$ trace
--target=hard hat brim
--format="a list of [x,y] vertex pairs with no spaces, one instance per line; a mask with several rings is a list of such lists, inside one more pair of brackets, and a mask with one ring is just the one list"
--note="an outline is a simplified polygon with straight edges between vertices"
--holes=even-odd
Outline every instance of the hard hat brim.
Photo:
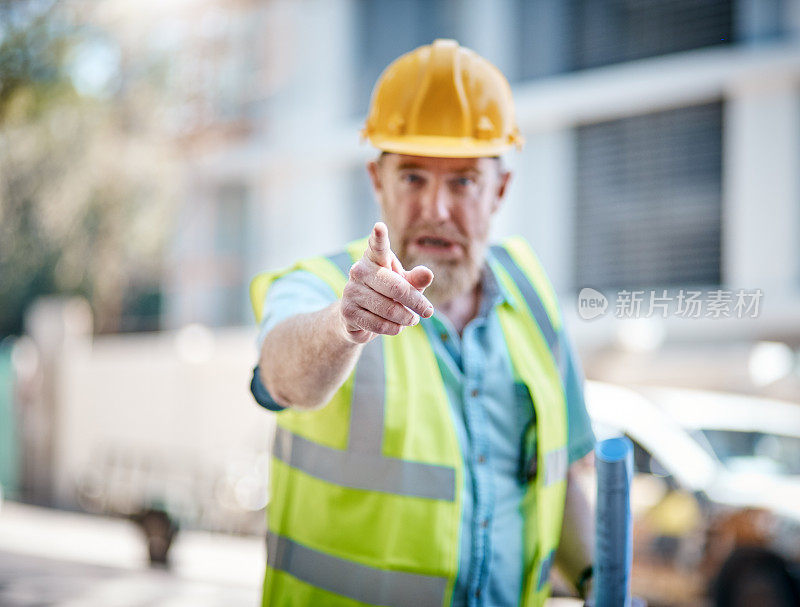
[[368,137],[371,144],[382,151],[406,155],[429,157],[464,158],[477,157],[491,157],[498,156],[510,150],[516,145],[506,140],[499,140],[477,141],[473,138],[466,137],[462,138],[429,136],[406,136],[401,138],[373,136]]

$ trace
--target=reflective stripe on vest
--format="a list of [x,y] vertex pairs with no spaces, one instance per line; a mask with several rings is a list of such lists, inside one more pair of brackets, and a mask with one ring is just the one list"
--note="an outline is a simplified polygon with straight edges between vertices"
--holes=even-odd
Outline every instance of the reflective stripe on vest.
[[544,484],[548,486],[566,479],[568,467],[568,451],[566,447],[547,452],[544,456],[545,469],[544,470]]
[[553,326],[542,301],[531,283],[506,249],[501,246],[495,245],[490,248],[493,255],[509,274],[519,289],[530,311],[540,328],[556,362],[563,385],[566,386],[567,363],[566,354],[562,348],[559,334]]
[[552,549],[541,562],[538,574],[537,592],[541,592],[548,581],[551,570],[554,563],[556,551]]
[[447,582],[445,578],[385,570],[363,565],[310,549],[287,538],[268,532],[267,537],[267,561],[270,567],[288,573],[302,581],[324,590],[372,605],[390,605],[398,607],[413,607],[441,605]]
[[366,344],[355,368],[355,380],[351,408],[348,448],[343,451],[310,441],[281,427],[277,427],[272,454],[285,463],[321,480],[346,487],[450,501],[455,500],[455,472],[453,468],[386,457],[381,454],[381,440],[383,435],[385,403],[384,393],[385,379],[382,338],[376,338]]
[[365,458],[365,454],[352,451],[342,451],[323,446],[296,435],[283,428],[277,427],[272,455],[289,465],[321,480],[344,487],[450,501],[455,500],[455,473],[452,468],[385,457]]

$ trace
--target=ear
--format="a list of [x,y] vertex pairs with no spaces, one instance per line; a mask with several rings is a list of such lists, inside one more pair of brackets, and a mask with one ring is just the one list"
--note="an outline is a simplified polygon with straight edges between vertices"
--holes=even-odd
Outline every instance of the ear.
[[496,194],[492,206],[492,213],[495,213],[501,206],[503,201],[512,175],[511,171],[503,170],[498,177],[498,182],[496,186]]
[[380,172],[380,163],[378,159],[367,162],[366,166],[374,193],[380,201],[383,189],[383,187]]

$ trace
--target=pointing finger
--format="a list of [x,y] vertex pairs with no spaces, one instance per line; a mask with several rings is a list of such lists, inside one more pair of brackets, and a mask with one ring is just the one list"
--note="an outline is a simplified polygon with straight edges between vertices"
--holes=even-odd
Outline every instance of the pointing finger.
[[383,222],[377,222],[374,226],[371,234],[369,238],[369,244],[366,252],[369,259],[380,266],[392,269],[392,256],[388,233],[388,229]]

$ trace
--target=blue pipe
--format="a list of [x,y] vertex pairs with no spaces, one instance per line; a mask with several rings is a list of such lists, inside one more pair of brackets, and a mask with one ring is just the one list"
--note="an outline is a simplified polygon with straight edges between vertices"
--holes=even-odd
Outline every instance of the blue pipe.
[[597,497],[595,534],[594,607],[631,607],[630,578],[632,563],[632,520],[630,506],[630,485],[633,473],[633,450],[631,441],[626,436],[599,441],[595,447],[595,457],[597,476]]

